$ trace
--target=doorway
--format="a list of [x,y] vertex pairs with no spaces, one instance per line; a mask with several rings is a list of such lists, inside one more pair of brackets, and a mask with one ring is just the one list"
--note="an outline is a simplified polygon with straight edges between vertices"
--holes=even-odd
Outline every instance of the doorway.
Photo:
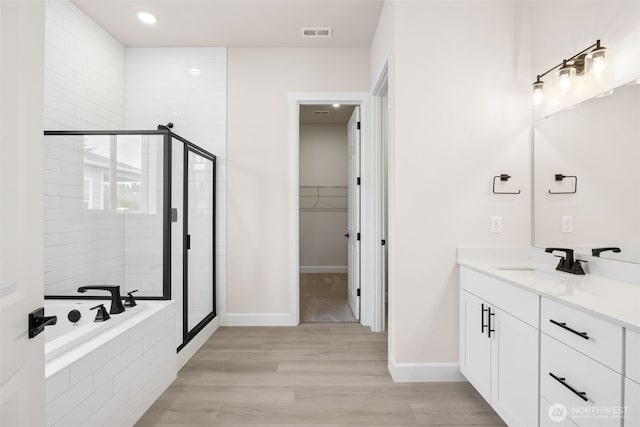
[[359,245],[360,223],[360,193],[358,183],[360,172],[360,107],[355,105],[344,105],[336,102],[329,104],[301,105],[299,112],[299,263],[300,267],[299,286],[300,323],[338,322],[358,322],[360,315],[360,249]]

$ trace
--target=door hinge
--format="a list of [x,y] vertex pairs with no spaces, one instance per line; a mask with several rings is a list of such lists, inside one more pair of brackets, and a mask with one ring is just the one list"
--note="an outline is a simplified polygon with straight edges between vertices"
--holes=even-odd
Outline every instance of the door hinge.
[[361,178],[359,177],[357,177],[357,185],[361,185]]
[[360,130],[361,128],[361,123],[359,120],[357,123],[357,129]]
[[361,233],[358,232],[357,235],[357,240],[360,241],[361,239]]
[[361,293],[361,291],[359,287],[357,290],[357,297],[360,297]]
[[381,245],[384,246],[386,245],[386,240],[384,239],[381,240]]
[[192,236],[188,235],[186,237],[186,247],[188,250],[191,249],[191,237]]

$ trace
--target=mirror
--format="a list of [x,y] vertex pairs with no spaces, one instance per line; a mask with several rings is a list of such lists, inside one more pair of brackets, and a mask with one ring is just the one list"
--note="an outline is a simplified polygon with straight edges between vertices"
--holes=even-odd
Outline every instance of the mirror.
[[574,248],[578,254],[593,255],[592,250],[598,248],[620,248],[619,253],[609,250],[600,253],[600,257],[636,263],[640,262],[640,85],[636,82],[616,88],[610,92],[534,122],[534,228],[535,247],[563,247]]

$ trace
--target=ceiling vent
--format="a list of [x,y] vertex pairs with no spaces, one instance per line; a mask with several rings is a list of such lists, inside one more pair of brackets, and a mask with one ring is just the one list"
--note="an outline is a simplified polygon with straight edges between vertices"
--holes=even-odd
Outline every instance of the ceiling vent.
[[306,38],[330,38],[332,34],[331,28],[302,28],[302,36]]
[[329,115],[330,113],[330,111],[324,110],[321,110],[317,111],[313,111],[313,114],[316,115]]

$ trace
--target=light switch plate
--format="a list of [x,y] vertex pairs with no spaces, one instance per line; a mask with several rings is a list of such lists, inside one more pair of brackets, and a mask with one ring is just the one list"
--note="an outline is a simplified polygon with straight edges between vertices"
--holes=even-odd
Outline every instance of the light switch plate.
[[492,217],[491,218],[491,233],[496,234],[502,233],[502,217],[500,216],[494,216]]
[[562,216],[562,232],[565,233],[572,233],[573,231],[573,217],[571,216]]

